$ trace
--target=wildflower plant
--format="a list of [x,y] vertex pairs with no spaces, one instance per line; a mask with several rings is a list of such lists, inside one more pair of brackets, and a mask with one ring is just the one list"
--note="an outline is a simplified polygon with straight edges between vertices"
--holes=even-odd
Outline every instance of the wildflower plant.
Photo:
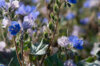
[[[99,52],[97,53],[98,55],[90,57],[84,60],[83,61],[84,55],[82,58],[81,55],[81,51],[84,52],[83,50],[85,50],[85,45],[86,41],[84,39],[84,32],[85,32],[82,28],[81,30],[80,25],[85,26],[90,25],[91,18],[85,17],[87,18],[81,19],[78,15],[77,17],[79,10],[78,8],[75,12],[74,9],[77,9],[73,7],[76,6],[79,8],[78,3],[80,6],[80,1],[76,0],[28,0],[30,1],[24,0],[0,0],[0,14],[1,12],[0,18],[2,23],[0,23],[0,30],[2,30],[2,34],[3,38],[5,42],[3,43],[8,43],[9,45],[8,47],[12,48],[13,46],[14,50],[10,49],[11,51],[12,52],[16,52],[14,53],[16,57],[12,57],[12,58],[9,63],[6,63],[5,66],[14,66],[14,61],[16,61],[15,65],[18,66],[76,66],[84,63],[88,65],[87,61],[88,62],[91,61],[91,57],[93,59],[99,59]],[[79,26],[75,28],[74,32],[73,30],[72,32],[74,24]],[[83,6],[86,7],[88,6],[86,2]],[[3,51],[6,45],[0,50]],[[97,17],[99,18],[99,16],[97,13]],[[0,44],[2,48],[3,45]],[[73,33],[77,33],[78,34],[73,34]],[[83,34],[79,34],[82,32]],[[95,27],[92,28],[95,29]],[[7,50],[4,51],[7,52]],[[8,37],[6,38],[3,37]],[[88,31],[87,33],[89,33]],[[82,59],[82,63],[81,61]]]

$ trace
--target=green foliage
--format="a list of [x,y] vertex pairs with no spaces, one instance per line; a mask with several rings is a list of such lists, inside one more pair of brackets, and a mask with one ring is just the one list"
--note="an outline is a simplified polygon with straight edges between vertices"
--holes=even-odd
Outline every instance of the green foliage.
[[45,59],[45,66],[64,66],[62,61],[58,58],[57,54],[53,54],[55,55],[50,56]]
[[52,13],[51,12],[50,16],[54,21],[54,14]]
[[92,62],[96,60],[96,57],[88,57],[86,60],[86,62]]
[[40,43],[41,44],[35,44],[33,45],[32,43],[31,48],[31,54],[34,55],[44,55],[46,52],[47,47],[48,49],[48,44],[43,44],[43,38]]
[[99,60],[98,62],[96,62],[90,63],[83,61],[80,62],[76,65],[79,66],[100,66]]
[[57,4],[54,4],[54,5],[53,9],[54,13],[58,13],[59,12],[59,8]]
[[49,30],[50,28],[53,32],[54,30],[54,26],[53,22],[49,22]]

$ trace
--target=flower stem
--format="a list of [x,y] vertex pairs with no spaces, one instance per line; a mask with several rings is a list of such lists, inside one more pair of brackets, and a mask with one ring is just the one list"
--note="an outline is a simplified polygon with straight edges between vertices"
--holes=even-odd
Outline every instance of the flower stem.
[[23,35],[24,31],[22,31],[22,34],[20,39],[22,40],[20,40],[21,46],[21,50],[22,62],[22,66],[24,65],[24,61],[23,52]]
[[20,65],[21,66],[22,66],[18,53],[18,49],[15,39],[15,35],[14,37],[14,42],[16,49],[16,53],[18,61]]
[[22,60],[22,66],[24,65],[24,61],[23,54],[23,41],[21,41],[21,48]]

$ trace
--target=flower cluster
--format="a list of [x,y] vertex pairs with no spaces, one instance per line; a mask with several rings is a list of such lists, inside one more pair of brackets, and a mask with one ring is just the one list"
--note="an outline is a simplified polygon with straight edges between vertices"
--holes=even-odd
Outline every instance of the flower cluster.
[[12,21],[10,27],[9,25],[8,31],[12,34],[10,35],[15,35],[19,32],[21,28],[18,22],[14,21]]
[[69,59],[71,60],[68,60],[64,62],[64,66],[76,66],[76,64],[72,61],[74,60]]
[[30,5],[25,6],[24,4],[20,4],[22,5],[17,9],[15,13],[21,15],[25,15],[31,13],[31,12],[36,10],[36,7],[34,6],[28,6]]
[[72,35],[68,37],[66,37],[64,36],[58,39],[58,44],[63,47],[68,47],[66,46],[71,45],[75,48],[79,50],[83,49],[83,40],[81,40],[76,36]]
[[87,16],[86,18],[80,20],[80,23],[84,25],[88,24],[90,20]]
[[99,5],[100,1],[99,3],[99,0],[94,1],[96,0],[86,0],[83,5],[84,8],[91,8]]
[[58,44],[63,47],[67,47],[70,43],[68,39],[68,37],[63,36],[60,38],[58,38]]
[[81,40],[76,36],[72,36],[74,35],[70,36],[69,35],[69,40],[73,45],[73,47],[80,50],[83,49],[83,40]]
[[65,18],[68,20],[70,20],[74,18],[75,18],[75,14],[72,12],[68,12]]
[[[99,6],[100,3],[99,0],[86,0],[84,1],[76,0],[32,0],[0,0],[0,18],[2,23],[0,23],[0,24],[2,28],[0,28],[0,59],[2,56],[1,57],[2,52],[9,52],[10,55],[13,56],[12,50],[13,50],[15,54],[15,50],[16,52],[16,56],[18,56],[14,59],[14,63],[17,59],[18,62],[14,64],[21,64],[18,66],[32,66],[30,65],[37,66],[43,66],[43,65],[47,66],[51,65],[52,66],[85,66],[84,64],[88,62],[89,62],[100,59],[100,41],[99,43],[100,37],[100,12],[100,8],[99,8],[95,6]],[[11,60],[11,64],[10,62],[9,65],[13,66],[13,59],[10,59],[7,61]],[[91,57],[87,58],[89,54],[93,55],[91,59]],[[10,48],[14,47],[13,48],[15,49],[8,49]],[[10,45],[12,44],[16,45],[14,46]],[[82,65],[80,65],[82,59]],[[7,63],[4,65],[8,65],[8,62]],[[88,66],[93,66],[91,65],[85,65]],[[37,62],[32,62],[35,61]],[[11,55],[10,53],[11,51]]]
[[6,3],[5,0],[0,0],[0,8],[1,8],[5,7]]

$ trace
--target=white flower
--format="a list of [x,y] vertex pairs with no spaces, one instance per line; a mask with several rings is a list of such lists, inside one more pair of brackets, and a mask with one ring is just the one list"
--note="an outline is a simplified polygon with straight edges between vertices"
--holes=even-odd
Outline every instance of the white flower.
[[37,27],[37,24],[33,21],[35,20],[32,20],[29,16],[25,16],[24,18],[24,22],[29,22],[31,26]]
[[70,43],[67,37],[63,36],[61,38],[57,38],[59,39],[57,40],[59,45],[63,47],[65,47],[69,45]]
[[80,31],[80,27],[75,25],[73,28],[72,36],[73,35],[78,36]]
[[32,36],[37,30],[28,29],[27,31],[29,35],[29,36],[33,37]]
[[64,66],[75,66],[77,65],[73,62],[74,61],[70,59],[64,62]]
[[5,18],[2,20],[2,27],[4,28],[8,27],[7,26],[10,22],[10,21],[7,17],[3,17]]
[[96,0],[90,0],[90,7],[94,7],[99,5],[100,1],[99,3],[99,0],[94,1]]
[[99,48],[100,44],[100,41],[99,43],[95,43],[93,48],[91,52],[90,51],[91,55],[97,56],[96,55],[99,50],[100,52],[100,46]]
[[12,40],[13,37],[14,36],[9,33],[7,33],[7,36],[9,40]]
[[16,1],[12,1],[12,6],[14,6],[16,8],[20,7],[19,6],[19,1],[14,0]]
[[47,15],[48,12],[46,7],[45,6],[40,9],[42,14]]
[[4,41],[0,41],[0,51],[3,51],[6,46],[6,43]]

